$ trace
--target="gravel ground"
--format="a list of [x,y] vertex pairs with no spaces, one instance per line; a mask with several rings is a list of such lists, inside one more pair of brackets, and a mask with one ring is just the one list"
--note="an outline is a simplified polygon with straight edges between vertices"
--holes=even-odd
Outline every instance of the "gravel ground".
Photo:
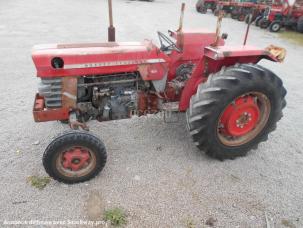
[[[302,62],[303,48],[253,26],[249,38],[249,43],[264,47],[272,43],[288,48],[288,55],[285,63],[279,64],[262,61],[262,65],[266,66],[281,76],[288,91],[287,99],[288,105],[284,111],[284,118],[279,122],[277,130],[270,135],[268,142],[260,144],[258,150],[251,151],[246,157],[224,162],[213,160],[200,153],[193,144],[185,127],[184,115],[180,114],[180,122],[165,124],[159,116],[138,118],[104,123],[90,122],[91,130],[104,140],[109,154],[108,162],[105,169],[97,178],[85,183],[69,186],[53,181],[43,190],[35,189],[26,182],[27,176],[38,175],[46,176],[41,161],[42,153],[52,137],[67,128],[57,122],[35,124],[31,112],[34,95],[38,81],[30,55],[31,48],[34,44],[43,43],[96,42],[106,40],[107,22],[106,1],[96,0],[47,0],[14,1],[0,1],[0,60],[1,72],[0,95],[2,99],[0,106],[0,165],[1,169],[0,208],[0,222],[7,220],[100,220],[103,209],[118,207],[124,208],[128,214],[128,227],[189,227],[194,224],[198,227],[205,227],[206,219],[213,218],[215,227],[266,227],[265,212],[272,227],[303,227],[303,148],[302,144],[303,132],[302,114],[303,110],[302,77],[303,67]],[[139,41],[147,38],[157,40],[156,31],[177,28],[181,0],[157,0],[153,3],[121,0],[114,0],[114,20],[117,30],[117,40],[122,41]],[[185,27],[202,27],[215,30],[216,18],[210,14],[202,15],[195,12],[194,1],[187,1],[187,10],[185,16]],[[242,42],[245,30],[245,24],[228,18],[223,21],[223,31],[229,33],[228,44],[238,44]]]

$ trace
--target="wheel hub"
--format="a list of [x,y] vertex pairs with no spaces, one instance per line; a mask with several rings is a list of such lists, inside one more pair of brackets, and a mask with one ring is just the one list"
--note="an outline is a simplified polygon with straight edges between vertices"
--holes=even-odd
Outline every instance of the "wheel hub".
[[238,98],[231,104],[226,108],[221,117],[220,120],[221,131],[224,135],[236,137],[245,135],[246,134],[255,128],[258,122],[260,115],[260,111],[255,98],[250,95],[246,95],[248,96]]
[[63,154],[63,162],[62,164],[65,169],[69,169],[72,171],[77,171],[86,167],[89,162],[90,158],[90,154],[89,151],[83,148],[79,147],[75,147],[70,149]]
[[274,24],[272,28],[274,31],[277,31],[279,28],[280,27],[279,24]]

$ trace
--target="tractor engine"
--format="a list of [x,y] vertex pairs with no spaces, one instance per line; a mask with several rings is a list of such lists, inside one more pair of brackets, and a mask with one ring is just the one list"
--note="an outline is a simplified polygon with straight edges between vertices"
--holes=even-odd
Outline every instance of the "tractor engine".
[[[153,91],[150,83],[142,80],[138,72],[133,72],[131,73],[126,73],[107,75],[102,75],[84,76],[77,79],[77,96],[76,109],[78,119],[84,122],[90,119],[95,119],[99,121],[105,121],[130,118],[133,114],[139,116],[150,113],[154,113],[158,111],[158,98]],[[62,105],[62,95],[67,95],[61,92],[62,86],[62,78],[56,78],[54,79],[42,79],[42,80],[39,86],[39,95],[45,97],[45,104],[46,108],[60,108]]]

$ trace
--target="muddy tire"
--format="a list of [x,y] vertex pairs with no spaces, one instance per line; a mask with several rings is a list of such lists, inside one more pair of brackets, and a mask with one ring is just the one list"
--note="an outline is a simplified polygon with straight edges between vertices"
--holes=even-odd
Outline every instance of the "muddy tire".
[[94,178],[104,168],[107,158],[106,150],[102,141],[90,133],[82,131],[73,131],[69,131],[56,137],[48,146],[45,151],[43,157],[43,165],[47,173],[55,180],[69,184],[83,182]]
[[279,32],[281,28],[282,27],[281,22],[277,21],[274,21],[270,24],[269,29],[271,32]]
[[299,18],[297,24],[297,31],[301,33],[303,33],[303,16]]
[[187,124],[190,133],[196,146],[210,156],[221,160],[228,159],[232,159],[239,156],[244,156],[250,149],[256,149],[259,143],[267,140],[269,133],[275,130],[277,122],[282,118],[282,110],[286,104],[285,97],[286,91],[282,83],[281,79],[272,72],[258,65],[246,64],[242,64],[227,68],[213,75],[210,75],[206,83],[203,83],[198,86],[197,93],[191,97],[190,106],[186,112]]

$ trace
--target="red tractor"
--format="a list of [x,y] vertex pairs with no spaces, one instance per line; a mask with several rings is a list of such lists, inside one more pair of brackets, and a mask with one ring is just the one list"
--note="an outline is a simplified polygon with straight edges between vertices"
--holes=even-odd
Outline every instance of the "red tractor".
[[244,21],[245,20],[247,15],[252,14],[254,9],[255,9],[256,5],[256,3],[252,2],[238,2],[234,7],[231,13],[231,18],[236,19],[240,21]]
[[272,32],[278,32],[283,27],[292,28],[290,29],[296,30],[302,33],[303,33],[303,2],[302,0],[298,0],[291,6],[289,5],[287,0],[285,0],[285,1],[283,5],[273,6],[268,10],[266,12],[263,17],[259,22],[259,26],[262,28],[268,28]]
[[233,0],[218,0],[217,2],[217,6],[215,11],[213,12],[215,16],[218,16],[220,11],[222,11],[226,14],[231,14],[233,10],[236,6],[239,3]]
[[142,42],[118,42],[79,44],[60,44],[38,45],[33,48],[32,57],[37,71],[37,75],[41,80],[34,102],[33,113],[35,122],[54,121],[68,121],[72,130],[56,137],[47,147],[43,156],[43,164],[48,174],[56,180],[66,183],[74,183],[86,181],[97,175],[104,168],[107,158],[106,150],[102,141],[87,131],[86,121],[93,119],[100,121],[108,121],[129,118],[133,115],[141,116],[161,112],[186,112],[187,127],[195,145],[208,155],[219,160],[230,159],[245,155],[248,151],[257,147],[260,142],[267,140],[269,133],[275,130],[277,122],[282,118],[282,110],[286,104],[285,98],[286,92],[281,79],[273,72],[258,64],[262,59],[278,62],[284,60],[284,49],[272,46],[265,49],[245,45],[248,32],[245,37],[244,45],[234,46],[225,46],[223,38],[227,38],[226,34],[220,35],[220,26],[223,15],[219,15],[216,32],[201,30],[182,30],[184,6],[183,4],[179,30],[169,32],[169,36],[159,32],[160,48],[148,39]]
[[207,13],[208,8],[209,9],[213,12],[216,10],[217,4],[217,0],[198,0],[198,2],[196,4],[196,10],[199,12],[204,14]]

